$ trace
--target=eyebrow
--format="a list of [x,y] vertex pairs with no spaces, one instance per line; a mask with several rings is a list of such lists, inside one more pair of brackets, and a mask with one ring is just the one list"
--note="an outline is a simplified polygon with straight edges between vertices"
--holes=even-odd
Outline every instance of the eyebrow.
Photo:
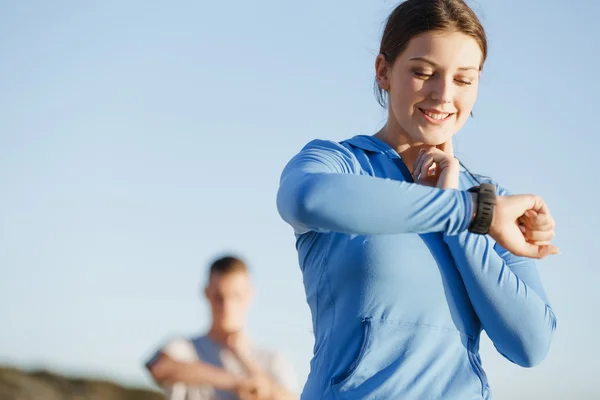
[[[411,61],[421,61],[429,64],[436,67],[440,66],[434,62],[433,61],[423,57],[415,57],[408,60]],[[474,70],[479,71],[479,67],[470,66],[466,66],[464,67],[460,67],[457,69],[462,70]]]

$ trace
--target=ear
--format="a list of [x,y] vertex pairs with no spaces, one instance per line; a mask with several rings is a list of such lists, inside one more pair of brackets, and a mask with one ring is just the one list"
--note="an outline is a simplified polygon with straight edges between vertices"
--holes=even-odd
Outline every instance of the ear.
[[379,54],[376,59],[375,65],[376,73],[376,79],[378,83],[380,88],[388,92],[390,88],[389,77],[388,78],[390,68],[389,64],[386,60],[384,54]]
[[209,289],[208,286],[205,286],[204,290],[203,291],[204,295],[208,300],[209,296],[209,292],[208,294]]

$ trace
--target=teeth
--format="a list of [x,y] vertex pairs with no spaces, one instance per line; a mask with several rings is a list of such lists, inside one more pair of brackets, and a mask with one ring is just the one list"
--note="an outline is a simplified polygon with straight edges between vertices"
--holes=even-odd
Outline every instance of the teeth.
[[451,114],[434,113],[423,111],[426,115],[434,119],[438,120],[442,120],[448,117]]

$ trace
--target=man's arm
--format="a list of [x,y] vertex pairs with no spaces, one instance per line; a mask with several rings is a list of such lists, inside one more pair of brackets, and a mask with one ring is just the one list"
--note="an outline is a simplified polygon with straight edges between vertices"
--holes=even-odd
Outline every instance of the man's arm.
[[222,369],[200,361],[188,362],[177,361],[161,351],[156,360],[148,365],[148,369],[155,381],[161,384],[166,384],[183,383],[187,385],[196,386],[207,385],[220,390],[229,391],[235,391],[242,383],[240,380]]
[[244,355],[241,351],[237,356],[250,375],[258,391],[258,398],[262,400],[297,400],[298,397],[282,384],[271,374],[263,369],[251,358]]

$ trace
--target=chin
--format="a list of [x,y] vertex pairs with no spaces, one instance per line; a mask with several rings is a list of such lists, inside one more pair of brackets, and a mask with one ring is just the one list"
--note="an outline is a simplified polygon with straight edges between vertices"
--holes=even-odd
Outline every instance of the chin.
[[242,328],[244,327],[239,324],[225,324],[222,326],[222,330],[227,333],[230,334],[237,333],[244,329]]
[[447,142],[454,136],[453,132],[435,130],[431,129],[427,129],[425,130],[419,130],[418,138],[415,137],[416,140],[426,145],[433,146],[437,146]]

